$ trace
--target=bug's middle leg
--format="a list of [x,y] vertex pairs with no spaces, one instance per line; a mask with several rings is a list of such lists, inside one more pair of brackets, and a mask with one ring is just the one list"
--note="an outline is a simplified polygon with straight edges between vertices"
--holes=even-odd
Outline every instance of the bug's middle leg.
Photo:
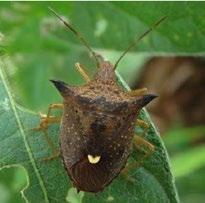
[[136,135],[134,136],[133,149],[138,151],[143,152],[143,155],[141,156],[139,160],[134,160],[134,162],[127,164],[127,166],[121,172],[124,177],[129,181],[133,182],[135,180],[129,175],[129,171],[135,168],[136,168],[140,167],[143,161],[152,154],[154,153],[155,149],[154,145],[150,143],[150,142],[139,136]]
[[148,157],[153,153],[154,153],[155,148],[153,144],[152,144],[144,138],[146,134],[148,129],[149,129],[149,124],[144,121],[140,119],[137,119],[136,124],[136,125],[141,127],[143,130],[143,132],[141,136],[135,135],[133,141],[133,149],[138,151],[143,152],[144,155],[138,160],[136,160],[132,163],[128,164],[127,165],[122,171],[122,175],[129,181],[133,182],[135,180],[129,175],[129,171],[135,168],[141,167],[140,166],[144,160]]
[[60,123],[61,119],[61,116],[51,116],[51,114],[52,110],[57,109],[61,109],[63,108],[63,104],[51,104],[48,109],[48,110],[47,114],[41,114],[40,112],[40,123],[38,127],[31,129],[35,131],[39,131],[43,132],[44,138],[48,144],[48,145],[52,152],[51,156],[48,157],[43,159],[44,160],[51,160],[57,158],[59,155],[60,153],[58,148],[57,150],[54,144],[48,135],[48,129],[49,125],[56,123]]
[[55,144],[53,142],[48,135],[48,134],[47,130],[43,130],[44,137],[49,146],[49,147],[51,150],[51,155],[42,159],[42,161],[47,161],[52,160],[59,157],[60,153],[60,150],[56,148]]

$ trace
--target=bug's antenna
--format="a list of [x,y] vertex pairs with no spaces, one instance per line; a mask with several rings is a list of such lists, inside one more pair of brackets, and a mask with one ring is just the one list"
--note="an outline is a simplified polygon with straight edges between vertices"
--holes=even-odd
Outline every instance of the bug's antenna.
[[98,58],[96,54],[92,49],[91,47],[82,35],[72,26],[67,22],[55,11],[50,7],[47,8],[50,10],[59,20],[60,18],[60,20],[68,29],[74,33],[85,46],[92,54],[95,60],[96,60],[97,66],[97,68],[99,63]]
[[126,54],[128,52],[135,46],[136,46],[141,39],[142,39],[148,34],[152,31],[163,21],[168,17],[166,16],[165,16],[161,18],[157,21],[147,30],[142,34],[132,43],[131,44],[123,53],[116,62],[114,66],[114,68],[115,70],[121,60]]

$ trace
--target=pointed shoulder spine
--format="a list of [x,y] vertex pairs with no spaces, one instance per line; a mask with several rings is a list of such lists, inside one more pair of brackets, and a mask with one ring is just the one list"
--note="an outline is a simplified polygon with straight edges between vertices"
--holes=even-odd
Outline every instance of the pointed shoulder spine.
[[63,97],[70,96],[74,94],[74,87],[70,86],[66,83],[62,81],[58,80],[50,80],[54,85]]

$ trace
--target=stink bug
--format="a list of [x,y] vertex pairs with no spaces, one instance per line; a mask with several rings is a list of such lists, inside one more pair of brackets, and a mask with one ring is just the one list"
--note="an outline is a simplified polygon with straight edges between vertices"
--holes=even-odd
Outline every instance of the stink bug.
[[[104,59],[99,55],[94,52],[82,36],[69,24],[65,21],[54,11],[50,9],[64,24],[68,28],[79,38],[92,54],[97,64],[97,71],[93,79],[89,78],[81,64],[77,63],[76,67],[79,71],[87,83],[79,87],[69,85],[64,82],[57,80],[51,80],[63,98],[63,105],[54,104],[50,106],[49,111],[47,116],[43,118],[38,129],[45,129],[49,123],[59,120],[49,115],[52,108],[63,107],[63,115],[61,121],[60,134],[60,154],[67,172],[78,191],[94,192],[95,193],[103,190],[106,186],[110,184],[114,178],[118,176],[125,166],[130,152],[135,133],[136,118],[142,108],[155,98],[156,96],[152,94],[146,94],[146,88],[129,92],[122,89],[117,83],[115,72],[116,67],[124,55],[140,40],[161,22],[166,18],[164,17],[158,21],[148,30],[129,46],[114,65]],[[138,137],[137,144],[145,143],[152,151],[154,148],[152,144]]]

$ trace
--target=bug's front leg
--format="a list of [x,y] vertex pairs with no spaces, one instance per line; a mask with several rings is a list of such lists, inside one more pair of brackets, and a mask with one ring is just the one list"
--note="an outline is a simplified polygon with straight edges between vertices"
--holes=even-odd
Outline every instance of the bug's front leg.
[[43,159],[44,160],[50,160],[54,159],[58,157],[60,153],[58,149],[57,150],[54,144],[50,138],[48,134],[48,129],[49,125],[56,123],[60,123],[61,119],[61,116],[51,116],[51,114],[52,110],[57,109],[61,109],[63,108],[63,104],[51,104],[49,106],[47,114],[41,114],[40,112],[40,123],[38,127],[32,129],[35,131],[42,131],[45,139],[48,144],[48,145],[52,152],[51,156],[48,157]]
[[60,123],[61,119],[61,116],[51,116],[51,114],[52,110],[57,109],[63,109],[63,104],[50,104],[48,110],[47,114],[44,114],[40,113],[40,125],[32,130],[41,131],[48,128],[49,125],[55,123]]
[[139,89],[133,90],[129,92],[128,91],[129,95],[137,97],[138,96],[142,96],[146,94],[148,90],[146,89],[148,88],[143,88]]

